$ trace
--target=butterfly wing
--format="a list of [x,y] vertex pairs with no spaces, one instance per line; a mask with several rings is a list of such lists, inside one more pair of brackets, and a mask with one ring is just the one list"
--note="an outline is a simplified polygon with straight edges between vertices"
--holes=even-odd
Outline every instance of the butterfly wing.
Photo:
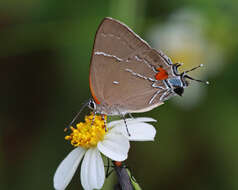
[[[130,29],[120,22],[110,18],[105,18],[100,25],[96,33],[92,55],[90,69],[90,87],[92,95],[97,104],[102,103],[111,106],[116,105],[132,112],[138,112],[147,111],[163,103],[159,98],[163,95],[165,90],[152,87],[152,84],[155,82],[157,86],[166,89],[166,87],[163,81],[155,81],[155,69],[162,66],[171,76],[171,68],[170,64],[163,55],[162,53],[153,49],[143,40]],[[159,93],[151,104],[150,102],[151,98],[153,97],[155,93]]]

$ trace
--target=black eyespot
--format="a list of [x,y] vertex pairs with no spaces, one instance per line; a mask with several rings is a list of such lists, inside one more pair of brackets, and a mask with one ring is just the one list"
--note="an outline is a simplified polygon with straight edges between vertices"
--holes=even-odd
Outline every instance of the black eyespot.
[[182,96],[183,92],[184,92],[184,88],[182,87],[176,87],[175,89],[174,87],[174,92],[180,96]]
[[88,105],[90,109],[94,110],[96,107],[96,106],[93,100],[91,100]]

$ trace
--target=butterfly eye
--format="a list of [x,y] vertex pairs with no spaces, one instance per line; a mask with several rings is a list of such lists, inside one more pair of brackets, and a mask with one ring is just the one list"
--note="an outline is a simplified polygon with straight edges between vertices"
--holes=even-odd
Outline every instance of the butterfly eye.
[[90,109],[95,110],[96,109],[96,105],[94,101],[92,100],[91,99],[88,105],[88,106]]
[[183,92],[184,92],[184,88],[182,87],[176,87],[175,89],[174,87],[174,92],[180,96],[182,96]]

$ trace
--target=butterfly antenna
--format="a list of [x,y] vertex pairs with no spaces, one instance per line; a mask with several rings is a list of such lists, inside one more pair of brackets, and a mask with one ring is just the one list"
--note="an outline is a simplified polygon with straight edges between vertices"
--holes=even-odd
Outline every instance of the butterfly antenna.
[[189,70],[185,71],[185,73],[188,73],[197,69],[204,66],[205,65],[201,64]]
[[204,66],[205,65],[201,64],[189,70],[183,72],[184,77],[189,79],[195,81],[202,83],[204,83],[208,85],[209,83],[209,81],[205,81],[197,79],[195,79],[191,77],[188,75],[186,74],[197,69]]
[[88,101],[84,103],[82,107],[81,107],[79,111],[70,123],[64,130],[65,132],[71,127],[69,126],[73,126],[72,125],[81,113],[84,109],[89,103],[90,100],[86,100]]
[[195,81],[202,83],[204,83],[208,85],[209,83],[209,81],[204,81],[197,79],[195,79],[191,77],[188,75],[184,75],[184,77],[189,79]]

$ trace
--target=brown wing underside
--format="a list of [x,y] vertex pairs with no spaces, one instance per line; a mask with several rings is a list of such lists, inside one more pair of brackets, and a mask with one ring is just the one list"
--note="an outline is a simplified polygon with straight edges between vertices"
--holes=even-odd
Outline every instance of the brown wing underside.
[[[93,67],[92,72],[94,73],[92,76],[92,85],[96,88],[99,95],[97,97],[100,102],[108,104],[109,106],[114,105],[120,105],[124,108],[128,110],[137,110],[144,109],[153,105],[153,104],[157,104],[162,103],[159,98],[164,91],[161,91],[151,105],[149,102],[153,96],[159,89],[152,87],[153,82],[143,78],[134,75],[125,69],[133,69],[135,72],[140,73],[140,70],[143,71],[143,76],[147,77],[150,76],[153,71],[141,63],[133,61],[134,62],[119,62],[114,58],[109,58],[102,55],[96,55],[95,60],[102,66],[95,69]],[[165,88],[165,87],[162,81],[158,81],[157,84],[158,85]]]
[[[145,77],[154,79],[155,73],[152,68],[153,66],[156,68],[160,66],[167,70],[168,73],[171,74],[171,70],[168,64],[160,54],[159,52],[153,49],[126,26],[115,20],[106,17],[101,24],[96,34],[91,61],[90,72],[90,86],[92,94],[102,103],[106,103],[110,105],[118,104],[129,110],[134,109],[143,109],[152,106],[148,103],[158,89],[151,86],[153,82],[134,75],[130,72],[125,69],[129,69],[135,73]],[[159,101],[160,93],[152,104],[163,103]],[[157,81],[158,84],[165,88],[163,81]]]

